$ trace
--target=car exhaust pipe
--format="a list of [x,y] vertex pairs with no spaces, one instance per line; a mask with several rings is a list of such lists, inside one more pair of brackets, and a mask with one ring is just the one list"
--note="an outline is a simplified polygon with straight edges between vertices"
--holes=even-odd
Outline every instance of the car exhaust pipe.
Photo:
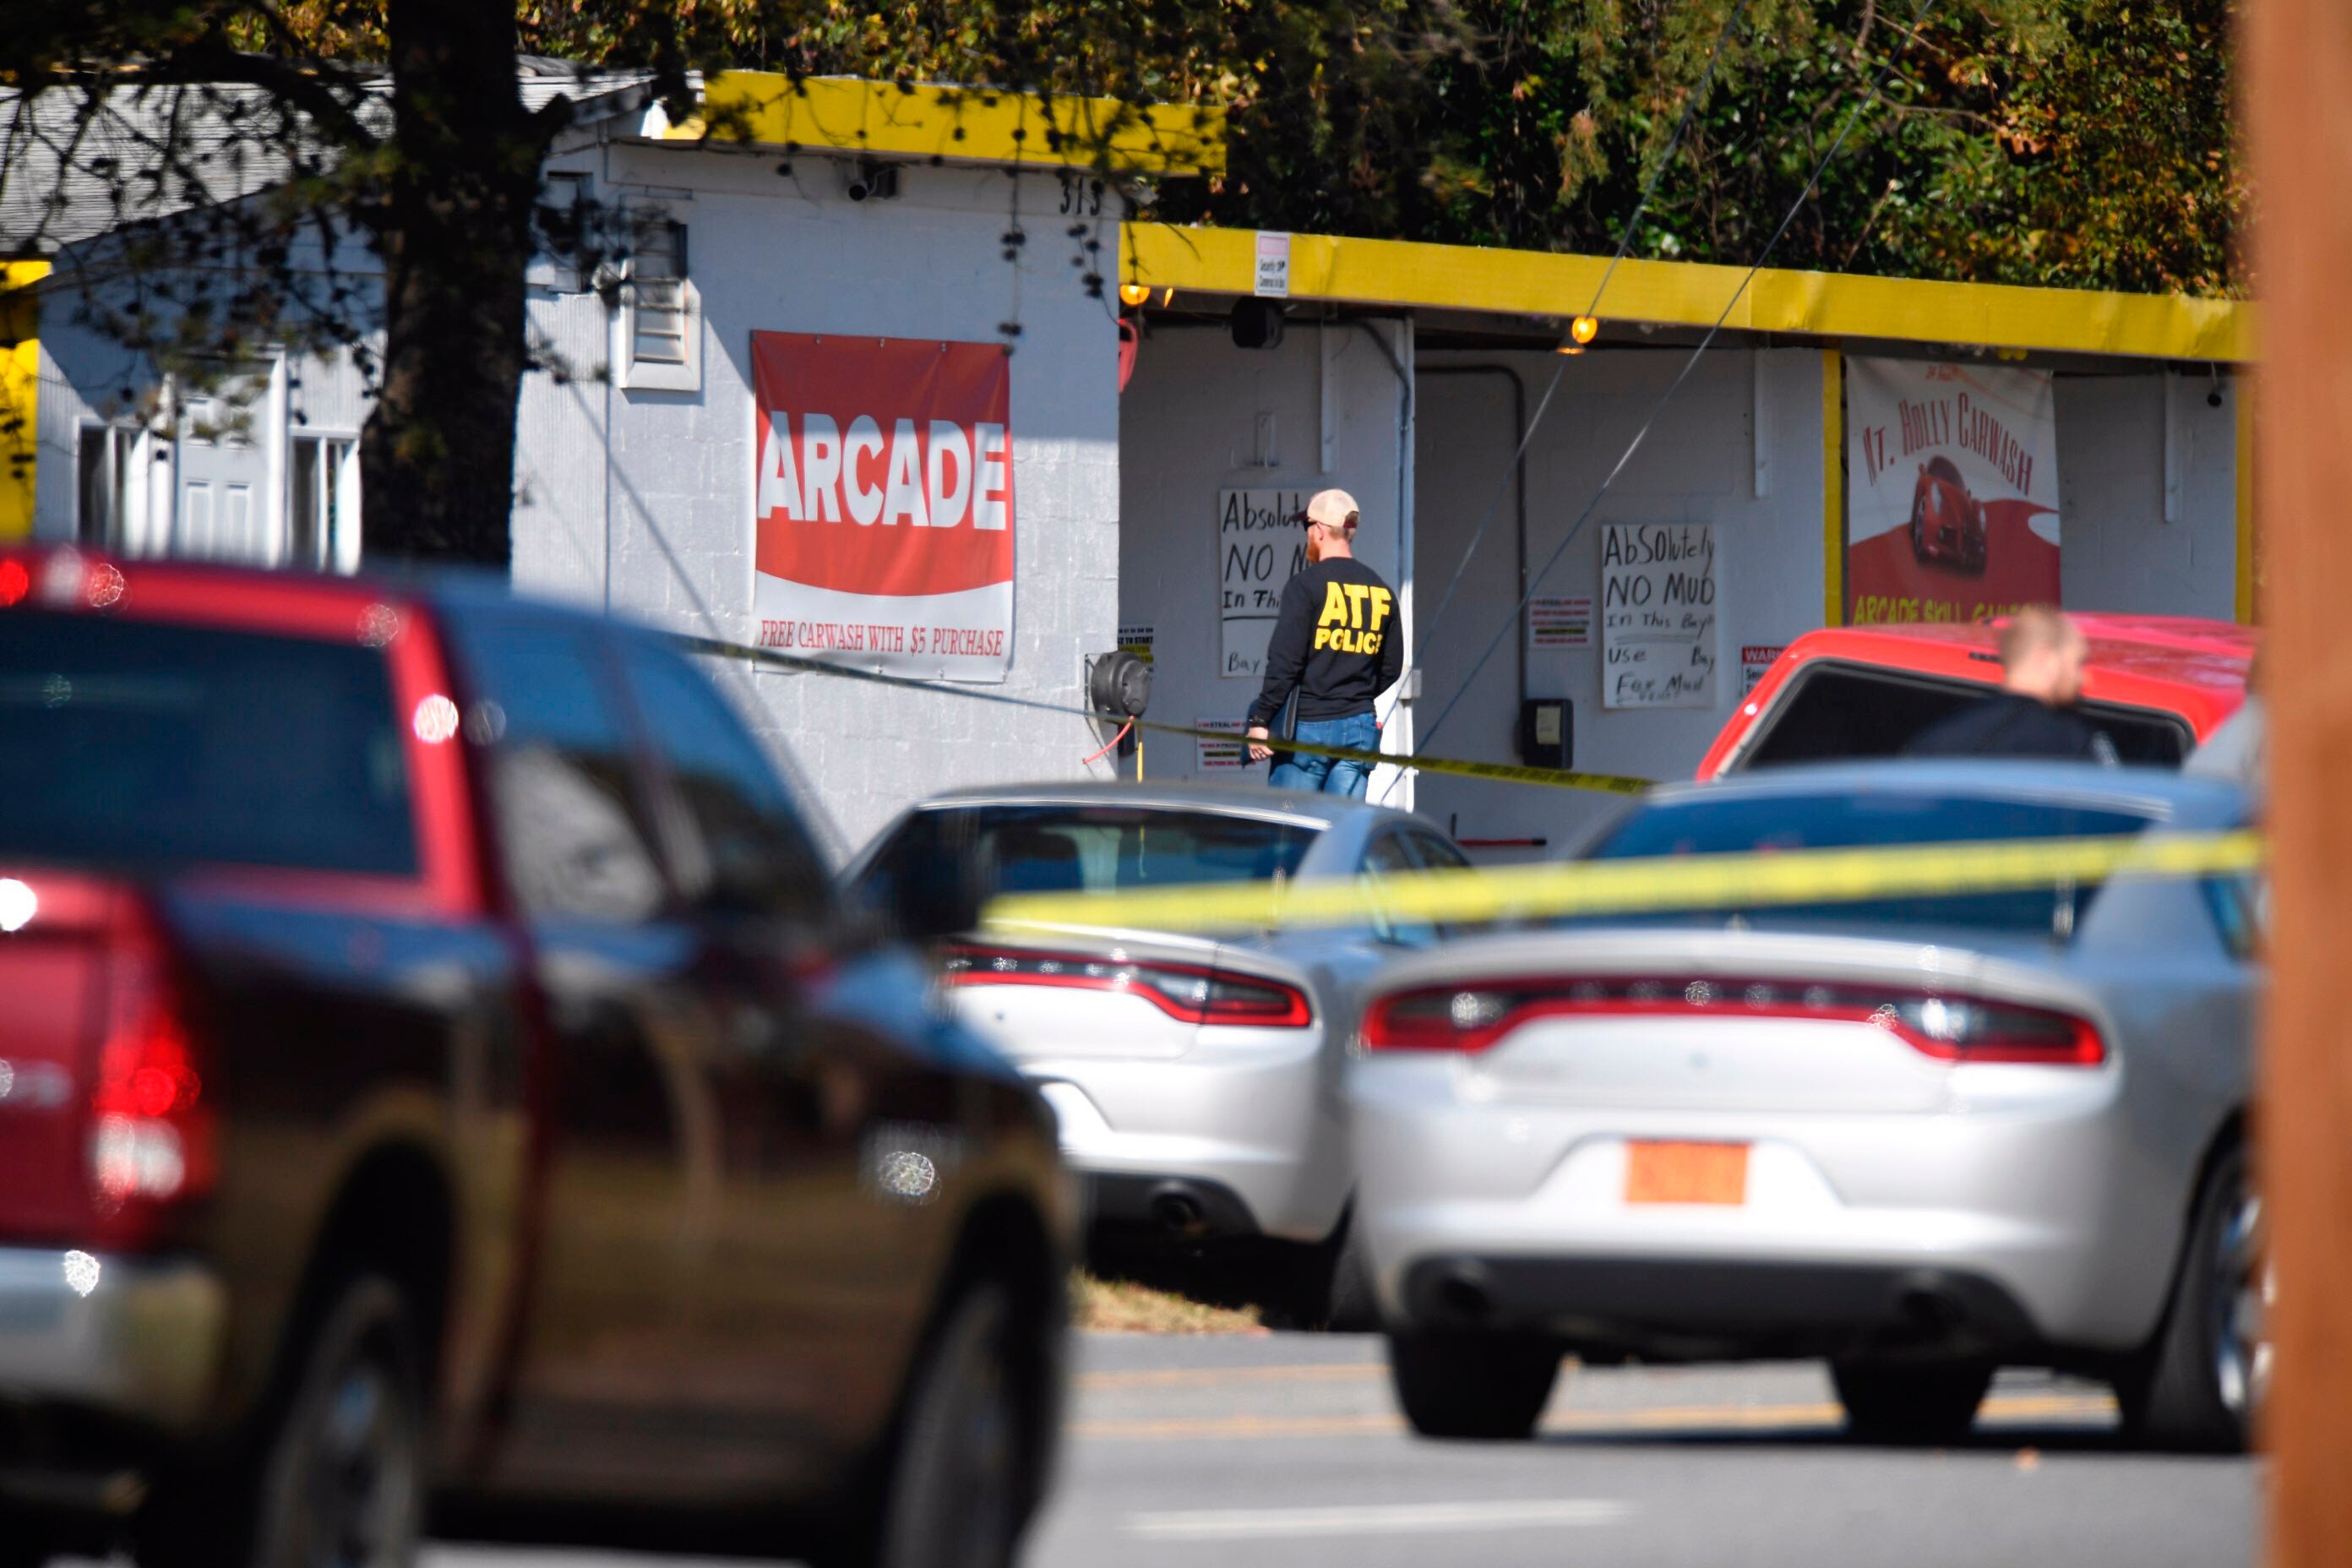
[[1496,1307],[1483,1271],[1468,1266],[1459,1266],[1447,1269],[1438,1279],[1433,1295],[1443,1315],[1453,1321],[1467,1324],[1485,1323],[1494,1316]]
[[1916,1279],[1902,1283],[1896,1288],[1895,1304],[1903,1323],[1925,1339],[1947,1338],[1963,1326],[1967,1317],[1965,1310],[1950,1292],[1938,1282]]
[[1171,1184],[1153,1193],[1147,1209],[1154,1223],[1171,1235],[1189,1237],[1203,1234],[1207,1227],[1205,1206],[1197,1194],[1181,1184]]

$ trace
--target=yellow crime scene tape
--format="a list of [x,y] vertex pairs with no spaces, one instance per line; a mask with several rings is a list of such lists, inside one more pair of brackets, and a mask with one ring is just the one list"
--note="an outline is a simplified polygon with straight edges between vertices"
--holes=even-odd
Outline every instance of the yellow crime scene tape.
[[1418,872],[1324,881],[1259,881],[1094,893],[1028,894],[997,898],[987,906],[983,923],[995,930],[1077,927],[1193,933],[1284,927],[1356,925],[1371,917],[1458,923],[1572,915],[1622,914],[1996,892],[2102,881],[2120,876],[2208,877],[2252,872],[2263,861],[2263,838],[2252,829],[2216,833],[2177,833],[1637,858]]
[[[1268,742],[1280,752],[1417,770],[1424,773],[1631,795],[1648,789],[1654,781],[1642,778],[1332,746],[1285,739]],[[840,677],[874,684],[1099,722],[1120,722],[1091,710],[868,670],[828,660],[810,658],[717,640],[679,635],[673,641],[686,651],[802,672]],[[1249,743],[1239,732],[1202,729],[1139,719],[1131,721],[1139,731],[1236,747]]]
[[[1378,917],[1466,924],[1582,914],[1622,914],[2008,891],[2136,875],[2197,877],[2239,874],[2260,868],[2265,849],[2258,832],[2175,833],[1640,858],[1398,873],[1348,879],[1202,884],[1106,892],[1017,895],[991,901],[983,923],[997,930],[1078,927],[1192,933],[1302,926],[1348,927]],[[1454,775],[1631,795],[1651,787],[1648,780],[1283,741],[1277,750]],[[1090,710],[908,678],[712,639],[678,636],[674,642],[690,652],[1095,721],[1106,719]],[[1240,734],[1137,720],[1137,729],[1230,746],[1247,744]]]

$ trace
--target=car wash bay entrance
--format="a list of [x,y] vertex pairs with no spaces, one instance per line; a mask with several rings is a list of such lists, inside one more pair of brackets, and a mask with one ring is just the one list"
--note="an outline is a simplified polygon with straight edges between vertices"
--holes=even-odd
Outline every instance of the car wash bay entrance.
[[[1686,779],[1754,677],[1797,635],[1852,618],[1983,618],[2027,597],[2055,597],[2071,608],[2244,619],[2252,605],[2251,512],[2240,455],[2248,423],[2235,368],[2249,356],[2248,309],[2241,304],[1783,273],[1760,273],[1704,356],[1690,357],[1741,278],[1736,269],[1627,262],[1604,295],[1595,340],[1577,354],[1559,303],[1591,300],[1604,261],[1593,258],[1129,225],[1123,275],[1150,288],[1120,409],[1120,640],[1153,659],[1152,718],[1234,731],[1258,687],[1269,614],[1304,541],[1288,516],[1326,485],[1349,489],[1363,510],[1356,552],[1397,588],[1410,666],[1405,683],[1381,704],[1384,750]],[[1382,769],[1372,794],[1419,809],[1498,860],[1557,854],[1609,808],[1610,796]],[[1146,741],[1144,775],[1265,783],[1233,743]],[[1928,467],[1948,448],[1962,479]]]

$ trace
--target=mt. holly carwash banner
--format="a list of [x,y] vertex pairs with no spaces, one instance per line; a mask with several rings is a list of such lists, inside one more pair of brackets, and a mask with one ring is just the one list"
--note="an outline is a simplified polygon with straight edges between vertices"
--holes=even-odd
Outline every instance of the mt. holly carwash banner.
[[1911,361],[1849,359],[1846,363],[1848,442],[1847,600],[1852,623],[1985,621],[2027,603],[2060,602],[2060,524],[2054,403],[2051,377],[2046,372]]
[[1015,531],[1009,411],[1009,359],[1002,344],[756,331],[751,335],[755,404],[754,596],[758,645],[909,676],[1002,682],[1011,660]]

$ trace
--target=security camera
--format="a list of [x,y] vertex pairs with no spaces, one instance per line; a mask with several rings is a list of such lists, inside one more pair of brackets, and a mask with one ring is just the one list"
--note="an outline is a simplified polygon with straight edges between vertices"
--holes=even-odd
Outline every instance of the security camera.
[[1271,349],[1280,346],[1284,333],[1284,318],[1279,301],[1267,299],[1251,297],[1237,300],[1230,314],[1229,324],[1232,340],[1238,349]]
[[852,202],[894,199],[898,194],[898,172],[896,166],[867,160],[861,160],[845,170],[845,193]]

